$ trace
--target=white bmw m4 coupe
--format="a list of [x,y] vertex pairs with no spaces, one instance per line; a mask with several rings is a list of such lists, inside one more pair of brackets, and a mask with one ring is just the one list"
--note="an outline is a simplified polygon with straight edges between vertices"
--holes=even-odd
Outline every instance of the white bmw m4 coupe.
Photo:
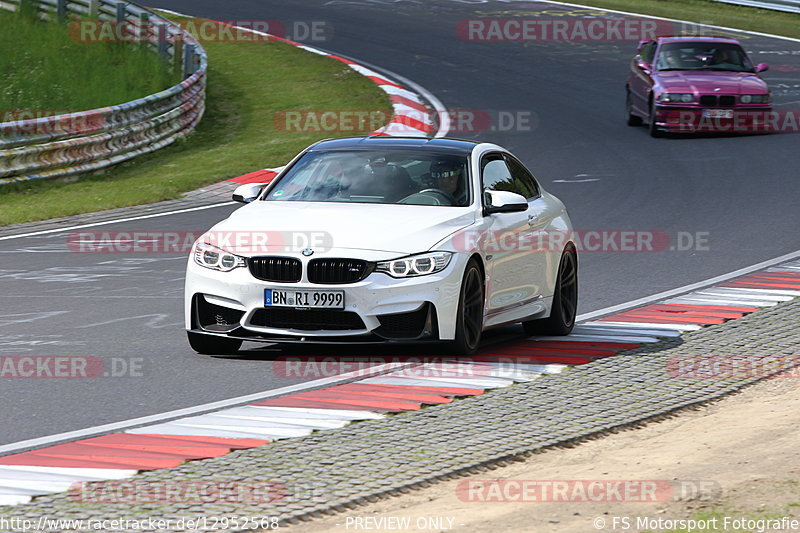
[[238,351],[243,341],[290,343],[444,342],[451,353],[474,354],[486,329],[516,322],[522,324],[528,334],[565,335],[574,327],[578,294],[577,259],[570,219],[562,202],[545,191],[521,162],[506,150],[494,144],[446,139],[371,137],[320,141],[302,152],[270,183],[239,186],[232,198],[246,204],[197,239],[188,262],[185,289],[185,321],[191,348],[202,354],[229,354]]

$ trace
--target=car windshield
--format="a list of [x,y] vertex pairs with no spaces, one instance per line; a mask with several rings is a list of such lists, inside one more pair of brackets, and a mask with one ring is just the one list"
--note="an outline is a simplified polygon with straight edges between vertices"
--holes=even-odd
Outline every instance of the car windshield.
[[344,150],[310,151],[303,155],[278,182],[271,186],[264,200],[271,201],[338,202],[425,205],[438,206],[468,206],[471,198],[467,156],[461,155],[409,150],[385,150]]
[[753,66],[741,46],[733,43],[701,42],[690,42],[688,43],[666,43],[661,46],[655,67],[658,71],[673,70],[709,70],[743,72],[754,72]]

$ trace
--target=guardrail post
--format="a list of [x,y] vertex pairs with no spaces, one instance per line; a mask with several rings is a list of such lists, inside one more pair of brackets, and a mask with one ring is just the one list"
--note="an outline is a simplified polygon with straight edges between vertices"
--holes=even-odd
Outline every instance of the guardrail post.
[[20,0],[19,5],[19,13],[26,16],[33,16],[35,13],[35,9],[36,9],[34,5],[33,0]]
[[122,2],[116,2],[116,22],[120,23],[126,20],[127,14],[127,7],[126,3]]
[[89,0],[89,18],[92,20],[96,20],[99,18],[99,14],[100,0]]
[[150,14],[145,11],[140,11],[138,18],[138,29],[137,38],[139,42],[142,46],[146,46],[150,44],[149,38],[150,24]]
[[67,0],[57,0],[56,7],[56,18],[58,23],[62,23],[66,22],[68,14],[67,9]]
[[162,59],[168,60],[168,49],[167,30],[166,25],[162,22],[158,22],[155,27],[156,31],[157,47],[158,52]]
[[172,56],[173,67],[176,71],[180,71],[182,68],[184,46],[183,37],[183,33],[176,33],[173,46],[173,58]]
[[183,63],[183,80],[190,76],[194,72],[195,52],[196,47],[192,44],[186,44],[184,48]]

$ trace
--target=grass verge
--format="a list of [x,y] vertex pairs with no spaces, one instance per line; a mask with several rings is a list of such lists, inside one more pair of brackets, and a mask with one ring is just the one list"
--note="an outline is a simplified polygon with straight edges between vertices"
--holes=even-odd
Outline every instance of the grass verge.
[[[320,138],[336,136],[333,132],[318,131],[288,132],[276,128],[275,117],[284,111],[300,109],[355,110],[380,110],[390,115],[391,107],[388,97],[374,83],[338,61],[279,42],[236,42],[204,42],[209,58],[208,88],[206,113],[197,130],[185,140],[112,169],[102,175],[83,177],[76,183],[41,181],[0,186],[0,225],[40,220],[178,198],[183,192],[256,170],[284,164],[300,150]],[[365,134],[375,128],[339,134],[339,136]]]
[[0,9],[0,122],[45,116],[52,113],[81,111],[122,103],[163,90],[177,83],[179,79],[157,55],[139,46],[120,42],[105,42],[83,43],[64,25],[39,20]]
[[800,38],[800,14],[796,14],[735,5],[708,0],[578,0],[577,3],[609,9],[632,12],[705,24],[721,26]]

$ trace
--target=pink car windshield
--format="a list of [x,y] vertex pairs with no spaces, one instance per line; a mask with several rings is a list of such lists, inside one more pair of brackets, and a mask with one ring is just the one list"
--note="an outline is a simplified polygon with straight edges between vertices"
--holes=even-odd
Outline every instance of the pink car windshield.
[[703,42],[689,42],[687,43],[666,43],[661,46],[656,62],[655,68],[660,71],[667,70],[709,70],[743,72],[754,72],[753,67],[743,49],[738,45],[731,43]]

